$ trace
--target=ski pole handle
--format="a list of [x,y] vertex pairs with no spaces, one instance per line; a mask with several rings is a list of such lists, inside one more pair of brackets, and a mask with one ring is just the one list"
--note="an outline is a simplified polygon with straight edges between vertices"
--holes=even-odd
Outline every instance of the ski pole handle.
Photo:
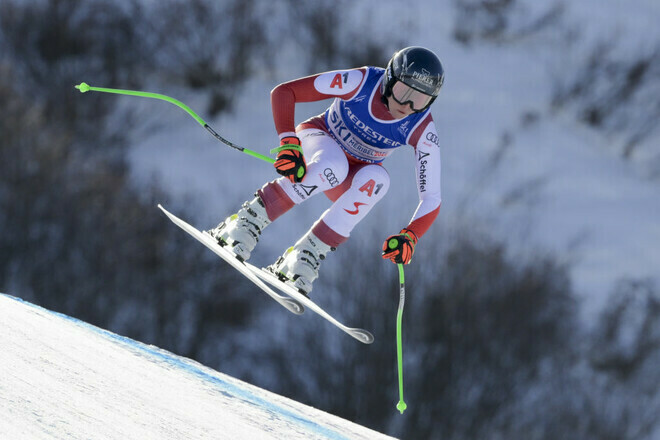
[[74,87],[82,93],[92,91],[116,94],[143,97],[157,99],[169,102],[181,108],[185,111],[218,140],[230,147],[244,153],[272,164],[276,161],[274,159],[243,147],[237,145],[229,141],[221,136],[214,130],[197,114],[185,104],[169,96],[156,93],[109,88],[93,87],[84,82]]
[[[397,318],[397,327],[396,331],[397,343],[397,357],[398,369],[399,391],[400,399],[396,407],[402,415],[407,407],[403,397],[403,367],[402,344],[402,321],[405,298],[405,277],[403,264],[398,264],[399,274],[400,296]],[[398,244],[398,242],[393,244],[395,248]],[[392,247],[391,240],[388,246]]]

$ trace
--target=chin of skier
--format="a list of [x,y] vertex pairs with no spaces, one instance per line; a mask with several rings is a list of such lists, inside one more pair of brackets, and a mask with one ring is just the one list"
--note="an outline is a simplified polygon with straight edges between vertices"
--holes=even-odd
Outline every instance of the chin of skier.
[[[399,233],[390,236],[384,241],[382,256],[396,263],[410,264],[416,244],[438,215],[441,203],[440,186],[440,171],[441,163],[438,137],[429,108],[438,95],[444,80],[444,72],[441,62],[432,51],[421,47],[407,47],[395,53],[385,68],[367,66],[359,68],[326,72],[286,82],[275,87],[271,93],[272,112],[280,143],[274,167],[283,177],[265,184],[241,209],[209,232],[223,246],[228,246],[240,260],[248,260],[265,227],[293,207],[323,192],[333,203],[312,227],[269,268],[283,280],[307,295],[311,290],[322,260],[349,237],[352,230],[387,193],[390,183],[389,175],[381,163],[398,147],[409,146],[416,158],[416,176],[419,204],[410,221]],[[294,113],[296,103],[331,99],[335,99],[326,111],[295,126]]]

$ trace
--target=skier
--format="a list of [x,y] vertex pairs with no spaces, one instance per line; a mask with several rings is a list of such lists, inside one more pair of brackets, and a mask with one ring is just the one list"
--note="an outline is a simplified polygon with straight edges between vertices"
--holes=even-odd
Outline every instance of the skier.
[[[407,145],[412,147],[416,155],[416,179],[420,202],[409,224],[384,242],[382,256],[396,263],[410,264],[418,239],[426,232],[437,216],[440,208],[440,169],[441,163],[438,137],[429,108],[438,95],[444,80],[444,68],[433,51],[420,47],[407,47],[395,53],[385,68],[367,66],[359,68],[326,72],[286,82],[275,87],[271,93],[272,111],[276,130],[280,138],[280,145],[274,166],[281,177],[266,184],[255,193],[255,198],[244,203],[241,209],[208,232],[223,246],[228,246],[240,260],[248,260],[264,228],[293,207],[324,191],[333,204],[310,229],[268,269],[306,295],[312,290],[312,283],[317,278],[321,260],[349,237],[352,230],[388,191],[391,179],[381,162],[397,148]],[[296,103],[330,99],[335,99],[326,111],[295,126],[294,111]]]

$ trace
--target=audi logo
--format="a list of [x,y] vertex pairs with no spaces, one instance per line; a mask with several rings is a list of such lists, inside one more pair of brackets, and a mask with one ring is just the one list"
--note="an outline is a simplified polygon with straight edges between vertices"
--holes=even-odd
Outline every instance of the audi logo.
[[331,168],[326,168],[323,172],[324,175],[327,179],[332,188],[339,184],[339,182]]

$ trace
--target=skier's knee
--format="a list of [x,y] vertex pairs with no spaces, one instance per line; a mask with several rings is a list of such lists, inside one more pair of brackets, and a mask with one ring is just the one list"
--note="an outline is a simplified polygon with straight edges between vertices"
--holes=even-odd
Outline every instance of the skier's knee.
[[381,165],[367,165],[358,171],[353,179],[352,187],[365,194],[377,203],[388,191],[390,184],[390,178],[388,172]]
[[349,165],[348,161],[344,156],[343,160],[337,160],[332,162],[328,167],[324,168],[323,173],[325,177],[331,183],[331,187],[335,187],[345,181],[349,173]]

